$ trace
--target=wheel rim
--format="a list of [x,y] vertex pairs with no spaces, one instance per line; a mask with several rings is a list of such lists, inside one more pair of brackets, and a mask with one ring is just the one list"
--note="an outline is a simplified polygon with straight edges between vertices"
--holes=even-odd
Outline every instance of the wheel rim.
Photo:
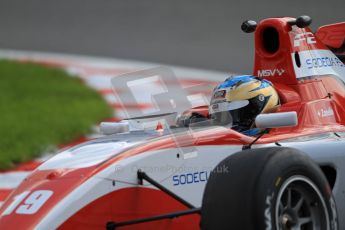
[[329,216],[325,202],[320,191],[312,181],[306,177],[302,176],[292,176],[284,182],[279,191],[276,204],[275,211],[276,228],[284,230],[320,230],[329,229]]

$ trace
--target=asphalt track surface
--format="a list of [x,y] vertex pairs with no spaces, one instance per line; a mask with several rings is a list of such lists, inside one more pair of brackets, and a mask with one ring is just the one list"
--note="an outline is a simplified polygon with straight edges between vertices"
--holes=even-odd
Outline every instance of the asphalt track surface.
[[121,58],[208,69],[233,72],[251,73],[253,61],[253,34],[243,34],[240,29],[241,22],[247,19],[259,20],[267,17],[278,16],[298,16],[303,14],[310,15],[314,21],[311,28],[315,29],[321,25],[345,20],[345,0],[287,0],[249,1],[245,0],[237,1],[224,0],[210,1],[199,0],[195,1],[179,0],[164,1],[160,0],[146,0],[142,1],[128,0],[61,0],[57,1],[37,0],[0,0],[0,48],[58,52]]

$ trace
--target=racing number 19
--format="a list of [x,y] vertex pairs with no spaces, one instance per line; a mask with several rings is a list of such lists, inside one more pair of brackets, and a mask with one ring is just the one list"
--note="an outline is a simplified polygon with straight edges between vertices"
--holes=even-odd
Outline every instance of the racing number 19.
[[[26,191],[14,197],[13,201],[2,214],[2,216],[9,215],[16,209],[16,213],[19,214],[32,214],[36,213],[51,196],[53,192],[49,190],[38,190],[36,191],[32,191],[31,195],[29,191]],[[24,199],[26,199],[25,200],[22,205],[18,206]],[[28,193],[29,195],[27,198]]]

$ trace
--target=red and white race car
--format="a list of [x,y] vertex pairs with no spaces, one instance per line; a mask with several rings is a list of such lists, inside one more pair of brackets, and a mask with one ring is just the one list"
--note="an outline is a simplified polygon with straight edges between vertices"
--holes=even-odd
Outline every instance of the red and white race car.
[[[297,17],[270,18],[257,23],[248,20],[242,24],[242,31],[255,33],[255,65],[253,75],[271,81],[279,94],[281,106],[278,112],[271,114],[260,114],[256,120],[256,125],[267,131],[256,137],[246,136],[227,127],[207,125],[180,127],[171,124],[173,113],[135,118],[112,124],[106,123],[102,125],[102,131],[108,135],[63,151],[39,166],[8,198],[0,210],[0,229],[199,229],[301,229],[345,229],[345,66],[344,62],[345,46],[345,22],[320,27],[314,35],[308,27],[312,19],[306,16]],[[184,113],[182,117],[194,115],[208,118],[208,107],[204,106],[192,109]]]

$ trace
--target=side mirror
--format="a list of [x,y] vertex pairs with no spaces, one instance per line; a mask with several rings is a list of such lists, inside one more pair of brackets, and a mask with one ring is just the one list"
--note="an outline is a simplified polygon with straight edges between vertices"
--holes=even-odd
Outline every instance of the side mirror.
[[279,112],[277,113],[261,114],[256,117],[255,121],[256,127],[261,128],[271,128],[288,127],[292,127],[297,125],[298,124],[298,120],[297,113],[295,112]]

